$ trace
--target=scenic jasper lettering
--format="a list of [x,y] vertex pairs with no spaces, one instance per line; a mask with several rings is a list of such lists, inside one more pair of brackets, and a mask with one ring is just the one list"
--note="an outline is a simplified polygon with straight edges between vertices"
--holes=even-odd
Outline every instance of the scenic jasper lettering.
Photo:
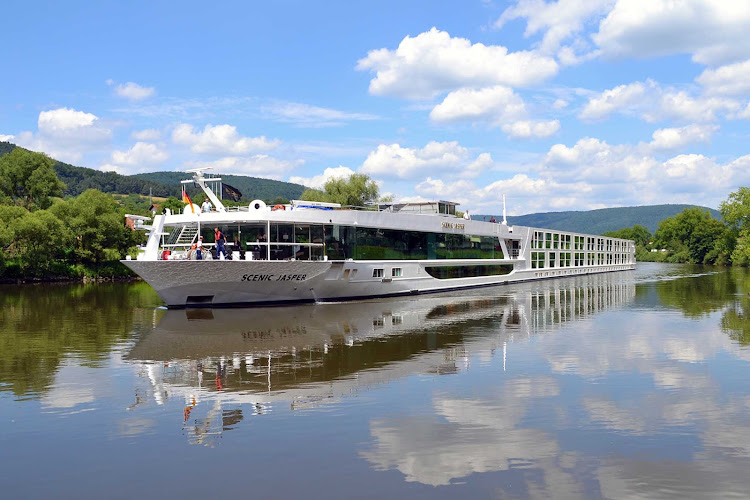
[[277,275],[271,274],[262,274],[258,275],[250,274],[246,274],[242,276],[241,281],[304,281],[306,278],[306,274],[297,275],[297,274],[290,275],[288,274]]

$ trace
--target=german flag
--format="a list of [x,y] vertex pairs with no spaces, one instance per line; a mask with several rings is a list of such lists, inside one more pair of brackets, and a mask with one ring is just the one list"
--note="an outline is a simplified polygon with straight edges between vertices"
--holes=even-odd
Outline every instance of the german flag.
[[182,194],[182,199],[183,203],[189,204],[191,208],[192,213],[196,213],[195,212],[194,206],[190,198],[183,187]]

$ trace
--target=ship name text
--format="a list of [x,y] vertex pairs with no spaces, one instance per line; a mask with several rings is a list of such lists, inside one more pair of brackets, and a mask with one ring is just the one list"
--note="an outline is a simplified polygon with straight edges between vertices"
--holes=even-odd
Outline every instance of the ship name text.
[[287,274],[276,275],[274,274],[244,274],[241,279],[241,281],[304,281],[306,278],[306,274],[291,274],[293,275]]

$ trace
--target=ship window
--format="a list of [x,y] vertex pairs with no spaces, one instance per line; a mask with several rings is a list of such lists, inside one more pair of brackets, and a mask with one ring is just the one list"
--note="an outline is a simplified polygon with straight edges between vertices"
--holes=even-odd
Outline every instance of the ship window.
[[371,275],[375,278],[382,278],[384,275],[384,269],[380,268],[375,268],[377,269],[373,269],[373,274]]
[[531,252],[531,262],[532,268],[545,268],[545,252]]
[[310,225],[303,225],[295,224],[295,243],[310,243]]
[[392,268],[392,277],[401,277],[402,275],[402,268]]
[[509,274],[513,269],[513,265],[471,265],[467,266],[444,266],[426,267],[425,270],[431,276],[438,279],[450,279],[472,277],[503,275]]

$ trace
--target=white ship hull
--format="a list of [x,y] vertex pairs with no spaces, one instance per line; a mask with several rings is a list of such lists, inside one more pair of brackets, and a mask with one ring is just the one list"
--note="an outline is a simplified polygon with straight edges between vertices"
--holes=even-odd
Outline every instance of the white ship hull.
[[[428,275],[424,268],[448,263],[431,261],[352,261],[342,262],[320,261],[235,261],[227,260],[197,261],[122,261],[149,283],[170,308],[265,305],[304,302],[322,302],[429,293],[486,286],[494,286],[531,280],[617,271],[632,270],[636,264],[591,266],[574,268],[517,270],[505,275],[447,279],[438,279]],[[383,269],[386,278],[373,277],[374,269]],[[402,277],[390,277],[394,268],[401,268]],[[466,261],[451,261],[452,266]],[[498,259],[497,263],[512,263]]]

